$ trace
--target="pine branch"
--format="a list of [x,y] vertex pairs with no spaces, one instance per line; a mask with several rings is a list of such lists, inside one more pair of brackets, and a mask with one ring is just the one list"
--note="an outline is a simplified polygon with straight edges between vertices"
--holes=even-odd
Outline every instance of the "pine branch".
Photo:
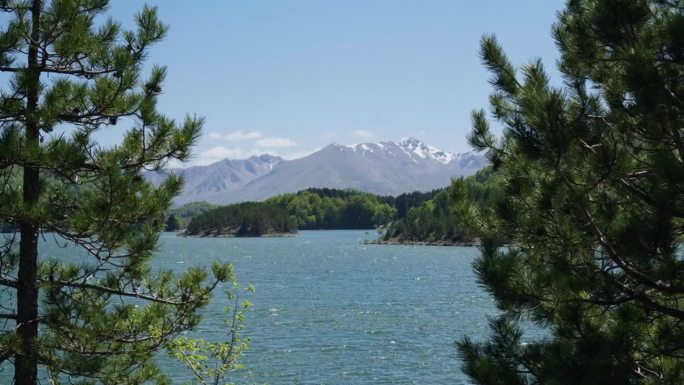
[[9,349],[8,350],[0,353],[0,363],[2,363],[14,355],[15,353],[13,350]]
[[17,317],[16,313],[0,313],[0,318],[4,319],[8,319],[17,320]]
[[125,297],[137,298],[152,302],[164,304],[178,307],[187,303],[189,301],[178,301],[160,297],[151,292],[143,293],[136,291],[127,291],[121,288],[116,288],[100,285],[60,280],[38,280],[42,284],[56,285],[64,287],[88,290],[93,290]]
[[196,301],[213,291],[218,284],[218,280],[214,280],[212,284],[207,287],[202,289],[199,293],[192,296],[184,294],[177,300],[161,297],[153,292],[141,292],[136,289],[133,291],[127,291],[120,287],[115,288],[101,285],[70,281],[49,279],[50,280],[40,279],[37,281],[42,285],[55,285],[64,287],[88,290],[93,290],[101,292],[108,293],[124,297],[137,298],[152,302],[179,307]]
[[18,284],[17,280],[13,279],[3,278],[5,277],[0,277],[0,285],[10,287],[16,289],[18,288]]
[[[109,68],[100,70],[73,69],[69,66],[59,67],[51,67],[47,66],[49,67],[40,68],[41,73],[57,74],[62,75],[70,75],[88,78],[109,74],[115,73],[117,71],[113,68]],[[17,73],[26,71],[28,69],[25,67],[14,67],[0,66],[0,72],[4,72]]]
[[187,365],[186,366],[190,368],[193,372],[196,378],[202,385],[206,385],[204,378],[200,372],[198,371],[193,362],[187,355],[183,349],[179,349],[180,354],[182,354],[183,358]]
[[684,293],[684,286],[682,286],[656,279],[642,272],[635,268],[628,262],[623,259],[617,252],[611,243],[603,233],[593,217],[585,207],[583,210],[596,237],[610,257],[620,268],[630,276],[639,282],[651,288],[664,292],[676,294]]

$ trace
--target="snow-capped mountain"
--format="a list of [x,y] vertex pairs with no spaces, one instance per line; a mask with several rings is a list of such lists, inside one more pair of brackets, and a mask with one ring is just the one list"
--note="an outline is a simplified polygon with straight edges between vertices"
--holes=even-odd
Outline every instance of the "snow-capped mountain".
[[401,147],[415,154],[424,159],[429,158],[436,160],[444,164],[449,164],[458,158],[457,154],[440,150],[426,144],[414,138],[409,138],[397,143]]
[[193,201],[206,200],[213,203],[224,204],[252,200],[261,200],[284,193],[295,192],[311,187],[351,188],[382,195],[397,195],[405,192],[430,190],[447,186],[454,177],[472,175],[488,163],[483,156],[472,153],[457,154],[437,149],[411,137],[398,142],[386,141],[375,143],[366,143],[350,146],[332,144],[305,157],[288,161],[268,155],[253,157],[245,161],[226,160],[207,166],[190,168],[181,171],[187,180],[182,195],[175,200],[178,205]]
[[409,159],[413,163],[420,165],[431,165],[436,162],[446,166],[447,170],[455,171],[457,176],[468,176],[473,174],[488,164],[486,159],[481,155],[471,152],[462,153],[458,154],[438,149],[414,138],[410,138],[397,142],[388,141],[384,142],[359,144],[354,146],[346,146],[365,157],[367,153],[379,152],[380,154],[396,159],[398,154],[402,154]]

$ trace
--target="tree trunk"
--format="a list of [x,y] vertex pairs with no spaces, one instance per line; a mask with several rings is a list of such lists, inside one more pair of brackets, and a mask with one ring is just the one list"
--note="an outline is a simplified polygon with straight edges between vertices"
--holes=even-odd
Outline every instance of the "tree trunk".
[[[18,333],[21,339],[21,350],[15,357],[15,385],[37,385],[38,354],[36,345],[38,333],[38,300],[37,259],[38,225],[31,215],[19,221],[21,237],[17,295],[17,325]],[[28,59],[28,73],[29,79],[26,92],[27,97],[26,108],[26,146],[25,151],[27,155],[23,172],[23,198],[25,207],[30,208],[35,205],[39,197],[39,168],[32,164],[39,151],[39,127],[36,114],[38,105],[40,74],[38,59],[38,44],[39,36],[41,4],[41,0],[34,0],[31,8],[32,20],[31,40],[29,44]]]

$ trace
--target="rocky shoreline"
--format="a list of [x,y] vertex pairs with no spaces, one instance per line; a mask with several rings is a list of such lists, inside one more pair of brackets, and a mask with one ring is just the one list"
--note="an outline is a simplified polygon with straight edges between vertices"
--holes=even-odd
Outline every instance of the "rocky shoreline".
[[481,240],[477,239],[460,241],[443,240],[433,241],[410,241],[397,239],[383,240],[380,239],[372,241],[365,241],[364,244],[392,245],[407,245],[430,246],[445,246],[468,247],[476,247],[481,245]]
[[234,232],[202,232],[198,234],[194,234],[190,235],[185,232],[181,232],[176,235],[181,237],[202,238],[272,238],[289,237],[293,237],[297,236],[297,233],[278,233],[252,234],[245,234],[239,235]]

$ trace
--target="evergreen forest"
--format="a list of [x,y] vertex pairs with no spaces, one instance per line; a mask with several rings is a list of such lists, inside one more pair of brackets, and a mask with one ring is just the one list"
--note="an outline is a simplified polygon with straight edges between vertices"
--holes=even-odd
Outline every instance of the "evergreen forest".
[[295,233],[297,229],[294,221],[282,207],[266,202],[246,202],[237,204],[219,207],[203,213],[193,218],[188,225],[186,234],[196,236],[219,236],[256,237],[275,234],[282,235]]
[[321,189],[309,189],[293,194],[283,194],[266,201],[284,208],[296,223],[297,228],[304,230],[315,229],[372,229],[386,224],[396,217],[396,209],[387,203],[381,201],[378,196],[353,190]]
[[[472,176],[455,180],[449,187],[428,192],[415,192],[402,194],[398,196],[380,196],[348,189],[312,188],[295,193],[282,194],[262,202],[242,203],[219,207],[215,207],[205,202],[193,203],[171,210],[167,217],[167,232],[169,222],[178,217],[187,222],[187,235],[218,236],[232,235],[239,236],[261,236],[270,232],[283,234],[293,232],[291,226],[264,225],[269,222],[287,224],[292,223],[297,230],[371,229],[381,228],[383,233],[379,243],[423,243],[449,245],[460,244],[477,244],[480,237],[477,228],[480,217],[475,215],[490,211],[503,202],[503,192],[499,180],[490,166]],[[241,228],[245,230],[250,227],[261,231],[237,231]]]
[[[247,236],[259,236],[271,234],[290,234],[297,230],[324,229],[373,229],[388,223],[396,217],[396,210],[387,203],[381,202],[381,198],[375,195],[354,190],[322,189],[313,188],[291,194],[285,194],[271,198],[263,202],[246,202],[214,208],[192,218],[187,226],[187,235],[218,236],[224,235]],[[171,211],[168,217],[192,212],[187,205]],[[190,204],[194,207],[208,208],[207,204]]]
[[470,245],[477,244],[481,235],[478,230],[477,222],[480,218],[473,215],[474,209],[481,213],[492,210],[503,202],[503,192],[498,177],[490,166],[472,176],[452,181],[452,185],[433,194],[432,198],[414,207],[410,206],[405,216],[390,223],[381,238],[382,243],[424,243],[446,245]]
[[[288,193],[271,198],[263,202],[249,202],[217,207],[205,202],[195,202],[170,210],[166,217],[167,231],[176,231],[182,227],[187,229],[187,235],[216,236],[261,236],[271,233],[288,234],[293,232],[292,225],[299,230],[372,229],[385,228],[382,241],[388,243],[472,243],[475,237],[474,232],[466,230],[462,211],[457,211],[453,200],[456,196],[461,205],[493,205],[500,193],[496,186],[496,182],[490,167],[471,177],[454,181],[453,186],[428,192],[412,192],[394,196],[381,196],[349,189],[312,188],[295,193]],[[260,231],[246,231],[249,227]]]
[[183,228],[187,228],[188,225],[192,218],[218,207],[216,205],[201,201],[199,202],[192,202],[179,207],[173,208],[167,211],[165,215],[165,231],[177,231]]

